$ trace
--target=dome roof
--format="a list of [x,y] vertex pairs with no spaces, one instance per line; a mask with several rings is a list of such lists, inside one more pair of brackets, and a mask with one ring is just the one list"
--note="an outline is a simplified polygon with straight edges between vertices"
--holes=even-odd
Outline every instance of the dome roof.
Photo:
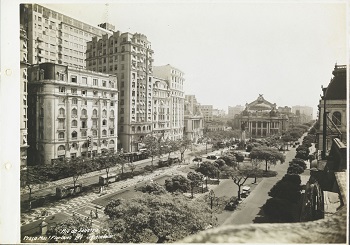
[[346,100],[346,66],[336,66],[333,72],[334,77],[329,84],[325,93],[325,99],[328,100]]

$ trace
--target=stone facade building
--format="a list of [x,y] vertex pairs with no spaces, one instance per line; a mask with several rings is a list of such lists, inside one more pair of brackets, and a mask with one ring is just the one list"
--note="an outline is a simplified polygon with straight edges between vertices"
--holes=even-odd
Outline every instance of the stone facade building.
[[28,65],[29,65],[27,57],[28,57],[27,48],[27,41],[28,41],[26,32],[21,25],[20,32],[20,138],[20,151],[21,161],[20,166],[24,168],[27,164],[27,148],[29,147],[27,138],[28,132],[28,118],[27,114],[28,108],[28,102],[27,83],[28,85],[27,75]]
[[261,93],[256,100],[246,105],[244,110],[237,118],[242,130],[246,132],[246,137],[251,137],[256,138],[263,137],[280,134],[285,131],[289,128],[288,116],[276,109],[276,105],[264,99]]
[[184,131],[184,136],[188,139],[195,143],[197,143],[198,140],[203,137],[203,115],[200,108],[200,104],[197,101],[194,95],[185,95],[185,105],[184,126],[185,124]]
[[95,27],[40,5],[36,4],[20,4],[20,11],[21,23],[27,33],[28,41],[28,62],[31,64],[36,64],[50,62],[74,67],[81,68],[86,68],[85,58],[86,60],[85,52],[87,47],[86,43],[96,36],[100,37],[104,34],[111,34],[112,32],[99,27]]
[[152,95],[153,91],[152,76],[153,51],[150,43],[145,35],[141,34],[122,33],[118,31],[110,35],[104,35],[100,38],[94,37],[87,45],[86,57],[87,69],[94,71],[117,75],[120,93],[119,100],[119,128],[118,132],[119,136],[119,146],[123,151],[130,152],[139,151],[138,146],[146,135],[152,132],[153,115],[152,108]]
[[168,64],[163,66],[153,66],[153,75],[157,77],[162,78],[168,81],[171,91],[170,96],[171,100],[170,117],[171,124],[170,125],[171,129],[170,130],[170,139],[175,140],[183,138],[184,120],[184,102],[185,98],[184,91],[184,73],[178,69]]
[[331,148],[332,141],[335,137],[339,138],[342,142],[346,143],[347,131],[347,101],[346,88],[347,84],[346,71],[346,65],[336,65],[332,73],[334,77],[331,80],[328,87],[323,87],[322,90],[323,94],[318,106],[318,115],[319,129],[317,133],[317,144],[319,151],[319,155],[323,154],[323,158],[327,155]]
[[[117,141],[117,125],[118,97],[117,80],[116,76],[50,63],[43,63],[29,68],[28,99],[28,141],[30,145],[28,149],[28,161],[32,164],[50,164],[53,159],[69,157],[71,158],[109,151],[115,152]],[[91,146],[88,142],[91,136]]]

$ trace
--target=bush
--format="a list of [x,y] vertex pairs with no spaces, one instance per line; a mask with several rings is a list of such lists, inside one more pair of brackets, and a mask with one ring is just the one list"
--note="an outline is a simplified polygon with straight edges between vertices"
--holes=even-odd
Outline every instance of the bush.
[[307,167],[306,164],[304,160],[299,158],[294,158],[290,163],[290,165],[293,164],[299,165],[304,171]]
[[190,181],[185,177],[181,175],[176,175],[169,179],[166,179],[165,182],[165,187],[168,192],[181,192],[183,193],[188,191],[189,189],[190,191]]

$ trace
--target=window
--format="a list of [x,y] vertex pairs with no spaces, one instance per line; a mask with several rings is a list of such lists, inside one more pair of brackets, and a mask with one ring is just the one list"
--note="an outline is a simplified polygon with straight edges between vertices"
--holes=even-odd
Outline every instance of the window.
[[107,120],[103,120],[102,123],[103,126],[106,126],[107,124]]
[[114,129],[110,129],[110,135],[113,136],[114,136]]
[[98,86],[98,79],[93,79],[93,86]]
[[114,106],[114,102],[112,100],[110,103],[110,106]]
[[62,151],[65,150],[65,146],[61,145],[58,147],[58,151]]
[[106,83],[107,85],[106,81],[102,81],[102,86],[105,87],[106,87]]
[[98,91],[93,91],[93,95],[96,96],[98,96]]
[[61,116],[65,116],[65,110],[62,108],[60,108],[59,111],[59,115]]
[[77,109],[73,108],[71,114],[72,112],[72,116],[75,117],[77,116]]
[[81,112],[82,115],[86,116],[87,114],[87,110],[85,109],[84,108]]
[[82,127],[81,125],[81,128],[87,128],[87,121],[86,120],[82,120],[81,123]]
[[102,136],[105,136],[103,137],[107,136],[107,130],[103,130],[102,132]]
[[87,137],[87,131],[83,130],[81,133],[81,137],[85,137],[83,138]]
[[121,114],[124,114],[124,108],[121,108],[120,111]]
[[93,117],[97,117],[97,110],[95,108],[93,111]]
[[105,117],[107,116],[107,111],[105,110],[102,111],[102,116]]
[[103,101],[103,106],[107,106],[107,101]]
[[65,93],[65,87],[61,87],[60,85],[59,90],[60,93]]
[[96,138],[97,136],[97,132],[98,131],[94,130],[92,132],[93,137]]
[[87,77],[82,77],[82,82],[83,84],[87,84]]
[[82,95],[86,96],[87,94],[87,90],[83,90],[81,91]]
[[332,116],[332,120],[334,124],[338,126],[341,125],[341,113],[337,111],[333,113]]
[[73,75],[71,77],[71,82],[73,83],[77,83],[77,76]]
[[77,94],[77,89],[75,88],[71,88],[71,93],[73,94]]
[[77,105],[77,99],[75,98],[72,99],[72,104],[75,105]]
[[64,132],[60,132],[58,135],[59,140],[60,139],[64,139],[65,137]]
[[77,127],[77,120],[73,120],[72,123],[72,127]]
[[87,105],[87,100],[83,99],[85,100],[82,100],[82,105]]
[[77,139],[77,132],[75,131],[73,131],[71,135],[72,135],[72,139]]

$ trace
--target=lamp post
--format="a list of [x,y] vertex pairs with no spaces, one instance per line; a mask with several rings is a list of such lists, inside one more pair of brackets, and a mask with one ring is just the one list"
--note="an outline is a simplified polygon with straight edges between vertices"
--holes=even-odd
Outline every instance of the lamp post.
[[215,194],[213,190],[210,190],[209,195],[211,206],[211,210],[213,206],[213,201],[215,197]]

